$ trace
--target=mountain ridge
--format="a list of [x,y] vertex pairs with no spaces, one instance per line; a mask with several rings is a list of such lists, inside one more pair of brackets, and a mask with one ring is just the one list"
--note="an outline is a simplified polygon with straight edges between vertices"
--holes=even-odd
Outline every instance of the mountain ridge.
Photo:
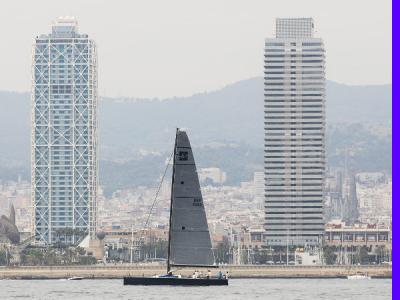
[[[99,126],[100,156],[105,159],[132,157],[138,150],[151,151],[163,151],[169,148],[175,127],[189,128],[192,142],[198,145],[205,145],[212,142],[235,143],[249,144],[253,147],[263,147],[263,77],[254,77],[228,85],[220,90],[195,94],[189,97],[176,97],[163,99],[131,100],[136,98],[100,98],[99,109]],[[389,126],[391,122],[391,85],[353,86],[327,81],[326,111],[328,125],[339,123],[377,123]],[[17,163],[30,160],[30,93],[4,92],[0,91],[0,162]]]

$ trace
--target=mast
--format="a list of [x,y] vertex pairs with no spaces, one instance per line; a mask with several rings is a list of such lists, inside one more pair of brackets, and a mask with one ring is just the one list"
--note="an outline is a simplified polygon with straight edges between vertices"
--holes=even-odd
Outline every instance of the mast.
[[289,253],[289,230],[287,230],[286,243],[286,265],[290,264],[289,263],[289,255],[288,257]]
[[133,262],[133,236],[134,238],[133,231],[133,225],[132,223],[131,232],[131,242],[130,257],[130,264],[134,263]]
[[174,148],[173,159],[172,179],[171,188],[171,192],[170,207],[169,226],[168,248],[167,261],[167,273],[169,273],[171,269],[170,259],[171,249],[171,245],[172,225],[172,217],[173,197],[174,180],[175,174],[175,164],[176,152],[177,140],[177,136],[179,129],[178,127],[176,130],[176,135]]

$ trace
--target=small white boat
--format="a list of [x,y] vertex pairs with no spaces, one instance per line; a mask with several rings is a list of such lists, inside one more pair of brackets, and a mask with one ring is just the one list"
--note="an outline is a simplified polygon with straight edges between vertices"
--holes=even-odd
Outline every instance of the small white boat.
[[68,280],[80,280],[84,279],[84,277],[76,276],[74,276],[67,279]]
[[360,280],[365,279],[370,280],[371,278],[370,276],[362,274],[357,274],[355,275],[351,275],[347,276],[347,279],[352,280]]

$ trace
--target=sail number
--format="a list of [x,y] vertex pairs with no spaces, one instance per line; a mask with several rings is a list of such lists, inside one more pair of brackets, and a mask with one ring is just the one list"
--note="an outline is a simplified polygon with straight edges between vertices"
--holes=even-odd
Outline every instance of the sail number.
[[187,161],[188,159],[188,152],[186,151],[179,151],[178,156],[178,160],[181,161]]
[[194,198],[193,201],[193,206],[199,206],[199,207],[203,206],[203,203],[201,198]]

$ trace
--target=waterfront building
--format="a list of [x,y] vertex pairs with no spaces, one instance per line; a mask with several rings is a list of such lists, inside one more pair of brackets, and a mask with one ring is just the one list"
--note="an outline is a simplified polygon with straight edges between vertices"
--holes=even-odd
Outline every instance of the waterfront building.
[[[324,245],[335,251],[335,263],[340,264],[369,263],[372,261],[375,263],[384,263],[391,262],[392,258],[392,233],[391,226],[377,223],[373,224],[369,224],[357,223],[350,226],[340,220],[333,220],[326,224],[324,241]],[[365,258],[361,260],[361,249],[363,249]]]
[[314,23],[312,18],[276,19],[276,36],[265,40],[264,91],[264,112],[265,146],[264,150],[265,184],[265,214],[266,246],[291,246],[320,245],[324,232],[323,209],[323,187],[325,172],[325,53],[323,39],[314,37]]
[[350,226],[340,220],[334,220],[326,224],[325,235],[325,241],[326,245],[331,246],[380,246],[382,245],[391,248],[391,227],[383,224],[368,224],[358,223]]
[[94,237],[96,229],[97,158],[97,55],[95,42],[86,35],[78,33],[77,20],[68,18],[60,18],[53,24],[51,33],[37,36],[34,41],[33,52],[32,96],[32,137],[31,174],[33,213],[32,219],[33,231],[36,241],[44,243],[52,243],[59,242],[76,244],[86,236]]

